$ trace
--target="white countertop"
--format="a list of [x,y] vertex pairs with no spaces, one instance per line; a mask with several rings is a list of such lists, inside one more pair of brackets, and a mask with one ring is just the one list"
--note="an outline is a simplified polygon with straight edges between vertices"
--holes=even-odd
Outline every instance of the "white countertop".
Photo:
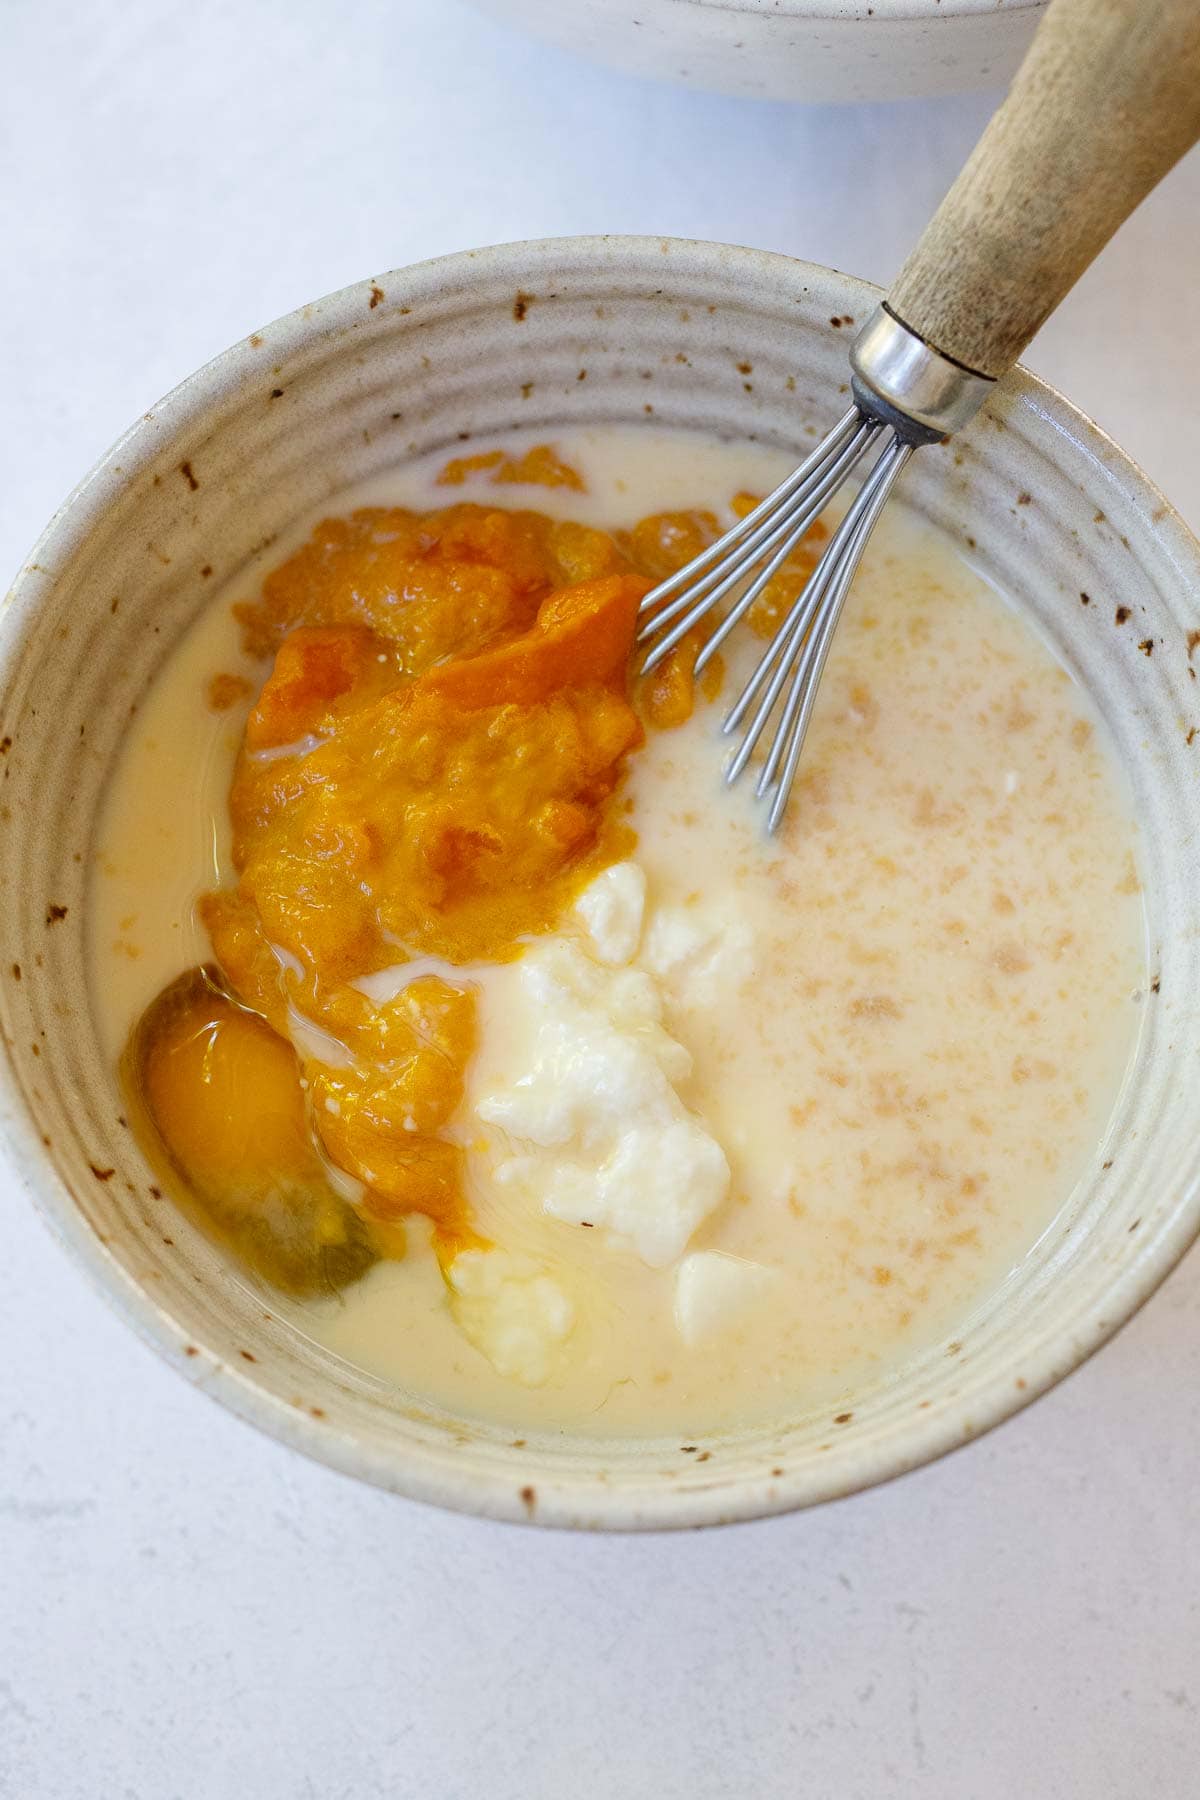
[[[1076,1377],[1024,1415],[944,1462],[874,1493],[787,1520],[680,1537],[600,1540],[532,1532],[442,1515],[353,1484],[256,1435],[158,1363],[85,1284],[8,1181],[0,1285],[0,1787],[4,1800],[592,1800],[888,1800],[1177,1800],[1196,1795],[1200,1720],[1200,1255],[1194,1254],[1136,1320]],[[10,0],[0,10],[0,163],[6,240],[0,311],[6,427],[0,461],[0,566],[12,573],[57,502],[116,434],[180,377],[253,327],[347,281],[446,250],[512,238],[609,230],[700,236],[774,247],[887,281],[976,136],[991,105],[985,98],[843,110],[762,106],[659,88],[595,71],[475,18],[459,0],[207,0],[207,4]],[[1047,329],[1029,360],[1111,430],[1200,528],[1200,159],[1192,157],[1132,221]]]

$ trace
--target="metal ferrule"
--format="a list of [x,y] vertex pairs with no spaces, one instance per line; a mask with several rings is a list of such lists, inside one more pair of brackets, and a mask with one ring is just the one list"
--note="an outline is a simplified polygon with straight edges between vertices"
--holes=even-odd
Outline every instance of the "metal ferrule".
[[932,348],[881,305],[867,322],[853,344],[850,355],[854,396],[863,410],[895,428],[903,440],[916,444],[937,440],[956,431],[969,422],[996,384],[993,380],[966,369]]

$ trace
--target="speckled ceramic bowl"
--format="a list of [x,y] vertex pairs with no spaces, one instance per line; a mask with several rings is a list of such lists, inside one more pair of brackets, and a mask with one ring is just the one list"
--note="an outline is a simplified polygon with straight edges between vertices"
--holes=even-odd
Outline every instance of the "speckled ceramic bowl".
[[1101,433],[1042,383],[1017,375],[962,438],[918,458],[906,477],[906,495],[1028,608],[1108,719],[1143,822],[1152,962],[1135,1069],[1087,1178],[1035,1252],[963,1334],[842,1407],[699,1444],[527,1438],[432,1413],[295,1336],[160,1194],[124,1123],[114,1073],[99,1050],[84,964],[89,859],[100,797],[131,710],[211,591],[304,510],[406,457],[508,428],[647,418],[802,449],[843,404],[848,336],[876,297],[866,284],[780,257],[690,242],[582,238],[468,253],[370,281],[310,306],[230,349],[137,423],[55,515],[0,617],[0,1027],[0,1108],[11,1151],[32,1195],[65,1243],[141,1334],[215,1397],[295,1448],[404,1494],[498,1517],[608,1529],[692,1525],[770,1513],[847,1493],[929,1460],[993,1425],[1078,1365],[1154,1290],[1200,1227],[1200,547],[1153,488]]
[[565,48],[633,73],[745,97],[812,102],[860,102],[936,95],[1004,85],[1013,75],[1049,0],[765,0],[475,0],[485,10]]

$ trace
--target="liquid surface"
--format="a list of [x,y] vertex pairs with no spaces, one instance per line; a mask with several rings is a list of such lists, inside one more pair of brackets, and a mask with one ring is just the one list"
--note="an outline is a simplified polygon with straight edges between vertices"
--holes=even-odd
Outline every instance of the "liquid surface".
[[[895,509],[879,529],[837,635],[785,830],[768,846],[746,788],[720,784],[719,702],[704,701],[678,730],[652,731],[630,762],[623,795],[636,846],[518,960],[466,968],[477,1000],[476,1047],[450,1131],[462,1149],[473,1216],[508,1264],[459,1257],[448,1287],[424,1224],[409,1223],[404,1260],[380,1262],[338,1297],[284,1303],[300,1330],[418,1398],[511,1424],[618,1433],[693,1431],[801,1410],[887,1372],[921,1347],[954,1335],[1045,1229],[1095,1157],[1133,1045],[1144,954],[1132,824],[1095,716],[1031,630],[928,530]],[[232,612],[295,545],[283,544],[216,601],[172,657],[136,716],[100,827],[90,909],[97,1016],[114,1062],[153,996],[213,953],[195,902],[230,879],[229,785],[248,710],[269,666],[245,653]],[[781,457],[677,434],[609,428],[556,438],[557,453],[587,484],[528,488],[495,480],[499,464],[466,470],[453,496],[627,530],[650,511],[705,506],[727,523],[738,490],[763,491],[787,469]],[[445,505],[437,462],[404,469],[337,504]],[[564,1044],[580,1081],[571,1093],[561,1077]],[[762,643],[747,635],[738,654],[753,661]]]

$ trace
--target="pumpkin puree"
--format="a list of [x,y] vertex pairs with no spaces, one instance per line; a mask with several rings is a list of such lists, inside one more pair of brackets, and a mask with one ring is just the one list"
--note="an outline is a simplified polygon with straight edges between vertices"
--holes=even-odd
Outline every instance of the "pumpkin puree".
[[[643,740],[643,720],[662,729],[682,724],[696,703],[692,668],[702,638],[695,632],[643,686],[636,712],[628,688],[638,606],[648,589],[715,539],[720,525],[710,512],[659,514],[616,536],[530,511],[502,511],[465,501],[428,514],[374,507],[320,523],[307,544],[265,580],[261,600],[236,608],[247,650],[275,660],[248,721],[230,795],[236,884],[201,900],[224,993],[197,972],[161,995],[135,1034],[133,1079],[167,1149],[195,1195],[218,1215],[220,1189],[259,1198],[280,1174],[284,1139],[289,1186],[326,1194],[314,1215],[324,1245],[370,1238],[371,1254],[402,1254],[404,1215],[428,1214],[444,1264],[474,1238],[464,1191],[461,1147],[445,1137],[476,1037],[470,963],[515,958],[529,936],[552,928],[587,881],[634,845],[612,802],[626,756]],[[448,463],[441,480],[456,486],[473,477],[583,489],[582,480],[543,445],[518,462],[494,452]],[[751,622],[770,631],[809,565],[797,557],[757,605]],[[434,958],[382,1003],[359,986],[383,969]],[[326,1163],[362,1185],[353,1213],[329,1183]],[[284,1286],[303,1285],[292,1270],[261,1253],[256,1266]],[[720,659],[714,658],[700,683],[707,698],[720,689]],[[307,1117],[309,1161],[295,1141],[297,1117]]]

